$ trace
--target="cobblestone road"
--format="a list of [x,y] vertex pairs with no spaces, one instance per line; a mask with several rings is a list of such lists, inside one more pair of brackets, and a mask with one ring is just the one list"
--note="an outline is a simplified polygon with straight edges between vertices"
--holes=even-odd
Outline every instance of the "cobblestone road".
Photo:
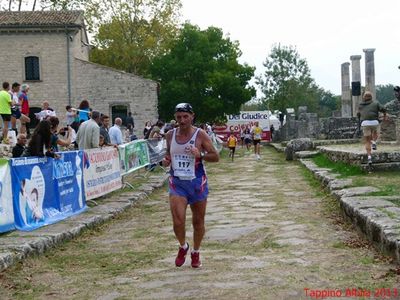
[[[308,173],[296,162],[286,163],[282,155],[269,148],[262,148],[262,160],[256,161],[252,154],[240,149],[234,163],[224,156],[219,164],[207,164],[211,191],[209,199],[206,223],[207,231],[202,249],[203,267],[199,269],[191,269],[189,260],[180,268],[174,267],[174,258],[178,247],[172,231],[166,188],[155,192],[148,200],[140,202],[112,222],[40,257],[30,259],[0,275],[0,299],[226,299],[311,299],[311,294],[321,291],[341,293],[344,299],[359,299],[359,297],[345,297],[346,289],[354,289],[372,299],[376,288],[385,288],[392,293],[387,299],[394,299],[400,276],[395,274],[396,266],[376,252],[358,237],[354,230],[339,217],[333,200],[326,196],[320,189],[307,179]],[[192,230],[187,226],[190,244]]]

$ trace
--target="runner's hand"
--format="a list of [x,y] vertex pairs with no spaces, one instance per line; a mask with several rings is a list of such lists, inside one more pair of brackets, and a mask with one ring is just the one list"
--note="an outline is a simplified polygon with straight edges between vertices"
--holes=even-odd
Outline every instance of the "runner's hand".
[[168,167],[171,163],[171,157],[168,155],[166,155],[162,161],[162,165],[165,167]]

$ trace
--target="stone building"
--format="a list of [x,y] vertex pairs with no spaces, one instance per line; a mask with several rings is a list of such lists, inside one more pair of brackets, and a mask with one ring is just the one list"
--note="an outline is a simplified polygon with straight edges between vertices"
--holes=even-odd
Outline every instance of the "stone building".
[[55,11],[9,12],[0,12],[0,81],[27,83],[30,85],[29,97],[32,112],[37,112],[40,108],[42,101],[47,100],[60,118],[64,121],[66,104],[77,108],[82,99],[87,99],[93,109],[109,115],[113,118],[119,116],[125,117],[131,111],[135,121],[136,133],[141,134],[145,121],[150,120],[154,122],[158,118],[157,105],[157,82],[101,65],[89,62],[89,54],[90,48],[82,11]]

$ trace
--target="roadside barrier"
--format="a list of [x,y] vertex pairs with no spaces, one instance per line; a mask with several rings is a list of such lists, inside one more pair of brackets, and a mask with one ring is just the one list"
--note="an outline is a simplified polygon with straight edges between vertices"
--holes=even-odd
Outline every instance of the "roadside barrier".
[[[8,159],[0,159],[0,233],[11,231],[16,229],[26,231],[34,230],[43,226],[57,222],[82,212],[87,209],[86,202],[119,189],[123,186],[123,176],[152,165],[159,165],[166,153],[166,144],[164,140],[155,139],[143,140],[134,140],[134,141],[115,147],[106,147],[80,151],[71,151],[59,152],[60,158],[56,159],[45,157],[25,157]],[[215,137],[212,142],[219,152],[222,147]]]

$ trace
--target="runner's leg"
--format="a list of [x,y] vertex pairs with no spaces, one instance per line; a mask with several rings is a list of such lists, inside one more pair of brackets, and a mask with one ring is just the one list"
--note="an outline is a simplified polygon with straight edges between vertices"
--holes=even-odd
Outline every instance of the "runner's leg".
[[184,197],[175,195],[171,195],[169,196],[170,202],[170,208],[172,216],[174,233],[177,239],[181,246],[185,244],[186,238],[185,221],[186,217],[187,199]]
[[194,244],[193,247],[194,250],[199,250],[201,243],[205,233],[205,215],[206,211],[207,199],[200,201],[190,205],[192,212],[193,235]]

